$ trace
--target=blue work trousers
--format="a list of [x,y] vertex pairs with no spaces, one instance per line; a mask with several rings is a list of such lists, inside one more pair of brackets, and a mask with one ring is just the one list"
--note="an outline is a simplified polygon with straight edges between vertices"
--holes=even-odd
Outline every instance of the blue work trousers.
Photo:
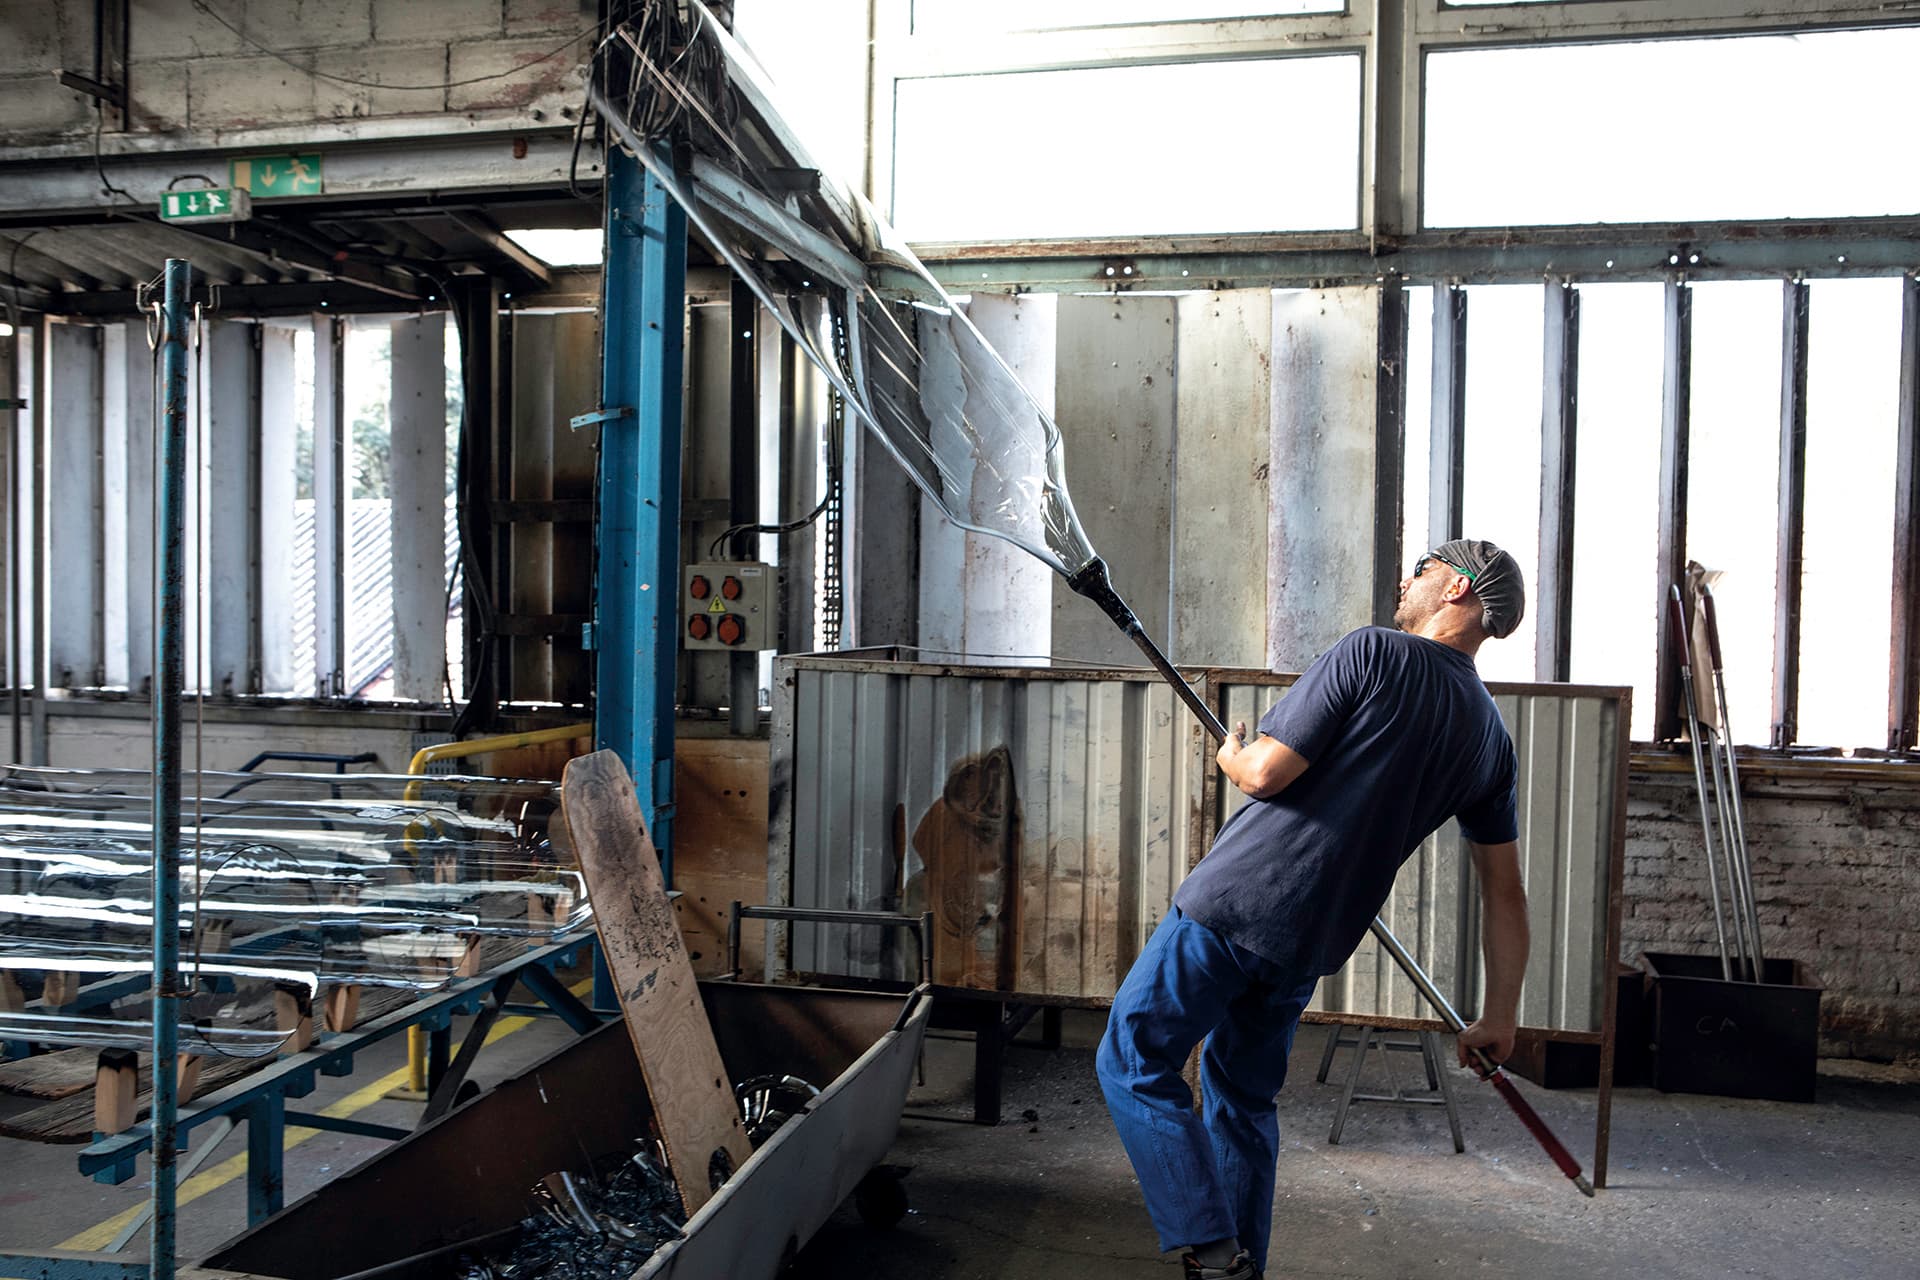
[[[1288,972],[1172,908],[1158,926],[1116,995],[1097,1057],[1098,1074],[1108,1107],[1132,1163],[1163,1251],[1235,1237],[1265,1269],[1279,1146],[1275,1097],[1284,1082],[1293,1032],[1318,980]],[[1205,1122],[1193,1112],[1192,1093],[1182,1076],[1189,1054],[1204,1036],[1207,1043],[1201,1059]]]

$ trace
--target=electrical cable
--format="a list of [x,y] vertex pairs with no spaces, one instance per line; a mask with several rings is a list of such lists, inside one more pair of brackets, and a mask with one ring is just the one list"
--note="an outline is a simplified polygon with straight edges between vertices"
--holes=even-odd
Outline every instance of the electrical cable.
[[[101,140],[104,124],[105,103],[95,101],[96,122],[93,136],[92,157],[94,166],[104,194],[115,197],[124,197],[128,203],[138,205],[136,198],[129,192],[115,185],[109,178],[105,170],[101,153]],[[108,212],[114,216],[127,216],[121,213],[117,199],[109,203]]]
[[193,7],[226,28],[242,41],[260,52],[277,59],[296,70],[313,78],[352,86],[401,91],[438,91],[509,78],[549,61],[597,32],[597,27],[580,33],[545,53],[505,71],[461,79],[421,84],[397,84],[338,75],[304,65],[293,56],[264,44],[255,39],[204,0],[191,0]]

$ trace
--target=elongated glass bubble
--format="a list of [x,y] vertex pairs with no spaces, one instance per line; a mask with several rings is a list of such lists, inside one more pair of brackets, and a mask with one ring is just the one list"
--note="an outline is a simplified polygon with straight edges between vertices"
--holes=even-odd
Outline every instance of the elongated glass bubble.
[[[695,104],[689,115],[692,156],[680,170],[628,124],[627,115],[596,92],[595,103],[624,143],[684,208],[705,237],[832,383],[850,409],[956,525],[1009,539],[1069,578],[1095,558],[1067,491],[1061,438],[1057,426],[963,311],[863,197],[819,170],[774,107],[771,89],[757,64],[698,0],[692,0],[696,40],[711,47],[735,96],[756,124],[729,129],[699,100],[703,88],[678,69],[709,65],[714,59],[684,57],[663,68],[629,32],[618,33],[636,61],[636,95]],[[771,175],[806,171],[807,189],[781,189]]]

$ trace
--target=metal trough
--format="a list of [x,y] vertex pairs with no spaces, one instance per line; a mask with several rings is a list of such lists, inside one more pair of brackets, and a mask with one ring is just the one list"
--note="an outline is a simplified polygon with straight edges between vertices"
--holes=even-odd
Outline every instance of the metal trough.
[[[291,1280],[330,1280],[378,1269],[381,1280],[417,1280],[451,1273],[461,1243],[508,1229],[528,1213],[530,1187],[550,1171],[579,1169],[602,1156],[624,1151],[645,1131],[651,1110],[629,1037],[616,1020],[564,1048],[226,1244],[203,1262],[209,1268]],[[680,1238],[662,1246],[632,1280],[750,1280],[773,1277],[876,1165],[893,1142],[932,1004],[925,987],[902,995],[711,981],[701,988],[723,1059],[733,1079],[789,1072],[824,1085],[805,1113],[783,1125],[691,1220]]]

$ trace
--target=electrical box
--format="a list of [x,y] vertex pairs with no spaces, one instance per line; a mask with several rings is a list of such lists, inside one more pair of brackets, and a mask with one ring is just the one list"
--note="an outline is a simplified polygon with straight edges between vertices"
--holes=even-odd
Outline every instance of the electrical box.
[[776,567],[768,564],[748,562],[691,563],[683,567],[680,607],[682,643],[687,650],[750,651],[776,648],[774,613]]

